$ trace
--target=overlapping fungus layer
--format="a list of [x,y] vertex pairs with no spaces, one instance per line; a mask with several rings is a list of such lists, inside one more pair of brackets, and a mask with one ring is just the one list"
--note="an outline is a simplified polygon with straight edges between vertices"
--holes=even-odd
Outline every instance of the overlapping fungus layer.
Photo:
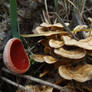
[[[53,64],[57,62],[60,62],[59,69],[59,73],[61,77],[68,80],[72,80],[72,79],[80,82],[84,82],[91,79],[92,77],[92,65],[88,64],[83,64],[82,66],[78,64],[77,67],[76,69],[76,67],[72,67],[72,64],[75,64],[80,62],[84,62],[84,58],[85,59],[87,54],[92,56],[92,36],[89,36],[86,38],[78,41],[72,38],[69,33],[66,32],[62,24],[58,23],[51,25],[53,24],[42,23],[41,25],[34,30],[33,31],[34,35],[35,33],[37,34],[49,32],[52,32],[52,34],[47,36],[46,34],[46,41],[45,39],[41,39],[41,41],[40,41],[44,47],[44,53],[42,54],[35,54],[30,57],[36,61],[36,62],[40,62],[42,63],[44,62],[49,64]],[[85,25],[78,25],[75,29],[74,27],[73,33],[76,34],[74,33],[85,28],[87,28],[87,26]],[[61,32],[58,34],[53,34],[53,32]],[[48,50],[49,48],[48,55],[46,52],[48,47]],[[70,24],[66,23],[67,26]]]

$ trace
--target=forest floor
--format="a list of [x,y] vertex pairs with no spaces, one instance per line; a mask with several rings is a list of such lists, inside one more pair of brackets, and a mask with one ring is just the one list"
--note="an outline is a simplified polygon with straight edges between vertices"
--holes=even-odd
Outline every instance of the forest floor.
[[[0,0],[0,92],[92,92],[92,54],[89,54],[92,50],[89,51],[89,48],[91,48],[88,43],[87,42],[84,44],[85,46],[81,46],[76,43],[75,45],[70,46],[66,46],[66,44],[62,42],[61,41],[64,40],[65,39],[60,37],[66,36],[71,37],[77,41],[77,40],[86,39],[85,34],[88,38],[88,32],[91,36],[92,34],[92,4],[92,0],[16,0],[17,2],[17,6],[18,20],[20,35],[25,49],[30,60],[31,65],[29,69],[26,73],[22,74],[16,74],[7,69],[3,62],[3,56],[2,56],[5,45],[7,41],[11,38],[12,38],[11,34],[11,29],[10,4],[10,0]],[[55,41],[56,40],[60,41],[60,42],[59,46],[62,47],[62,43],[63,44],[63,48],[67,50],[70,50],[69,54],[74,54],[69,56],[65,55],[64,57],[64,53],[63,50],[61,49],[61,52],[59,53],[59,48],[55,46],[57,46],[58,42],[54,43],[55,44],[49,46],[49,44],[51,40]],[[75,49],[80,49],[85,50],[82,54],[78,55],[77,60],[74,58],[78,52],[74,53],[70,53]],[[74,31],[74,28],[79,25],[81,25],[82,26],[78,28],[80,29]],[[64,67],[66,70],[62,74],[60,69]],[[83,56],[80,61],[79,57],[83,54],[84,56],[85,53],[85,57]],[[60,30],[63,30],[62,33],[59,34]],[[86,43],[90,47],[86,48]],[[64,26],[65,22],[66,24],[67,22],[68,26],[66,25]],[[62,25],[57,24],[57,23],[61,23]],[[31,34],[29,38],[28,34]],[[59,54],[63,52],[63,55]],[[55,35],[53,31],[57,32],[55,33]],[[72,43],[72,39],[71,41],[70,45]],[[42,32],[44,33],[40,33],[40,31]],[[50,31],[52,35],[50,35]],[[39,55],[38,57],[35,55]],[[68,67],[68,71],[67,69],[66,67]],[[38,36],[37,31],[39,34]],[[68,53],[67,51],[65,54]],[[41,24],[44,23],[46,24]],[[58,25],[53,25],[56,24]],[[56,31],[59,30],[58,32]],[[32,35],[35,34],[37,35]],[[80,43],[81,45],[81,40]],[[61,55],[62,57],[59,56]],[[47,57],[50,56],[52,57]],[[38,31],[37,30],[38,27]]]

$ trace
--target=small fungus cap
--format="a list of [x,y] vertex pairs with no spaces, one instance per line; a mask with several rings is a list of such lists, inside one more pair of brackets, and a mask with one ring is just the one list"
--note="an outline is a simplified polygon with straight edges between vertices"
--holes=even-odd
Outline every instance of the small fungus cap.
[[44,62],[44,56],[46,55],[37,54],[32,55],[30,56],[31,58],[32,59],[37,62]]
[[80,30],[88,27],[86,26],[88,25],[78,25],[72,30]]
[[35,54],[31,56],[32,59],[37,62],[43,62],[41,63],[45,62],[49,64],[52,64],[56,62],[57,61],[54,57],[46,55],[39,54]]
[[64,42],[62,41],[51,39],[49,41],[49,46],[53,48],[59,48],[64,45]]
[[56,58],[55,58],[51,56],[44,56],[44,61],[49,64],[53,64],[53,63],[57,62]]

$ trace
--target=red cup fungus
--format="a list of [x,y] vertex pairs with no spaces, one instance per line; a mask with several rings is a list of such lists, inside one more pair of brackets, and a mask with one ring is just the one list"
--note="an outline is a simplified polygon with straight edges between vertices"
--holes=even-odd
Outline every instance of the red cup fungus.
[[24,73],[28,70],[30,66],[30,62],[28,57],[25,51],[22,43],[21,40],[20,40],[17,38],[13,38],[9,40],[6,45],[4,49],[3,55],[3,59],[5,64],[7,68],[13,72],[20,74]]

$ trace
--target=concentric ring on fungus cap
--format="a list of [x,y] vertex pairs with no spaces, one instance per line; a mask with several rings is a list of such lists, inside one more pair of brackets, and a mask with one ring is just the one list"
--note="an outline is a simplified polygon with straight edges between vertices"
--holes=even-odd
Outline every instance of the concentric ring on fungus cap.
[[64,45],[64,42],[62,41],[51,39],[49,41],[49,46],[53,48],[59,48]]
[[75,67],[70,66],[66,67],[68,66],[63,66],[63,65],[59,67],[59,72],[60,76],[64,78],[64,79],[71,80],[73,79],[79,82],[84,82],[92,79],[92,65],[88,64],[83,64],[85,65],[82,65]]
[[86,50],[92,50],[92,36],[90,36],[85,39],[83,39],[78,41],[74,39],[70,38],[72,37],[66,36],[62,36],[63,40],[65,45],[70,46],[74,46],[82,48]]
[[56,62],[57,61],[56,58],[53,57],[48,55],[35,54],[31,56],[30,57],[37,62],[41,62],[41,63],[45,62],[49,64],[52,64]]
[[43,63],[44,61],[44,57],[45,55],[38,54],[34,54],[30,56],[31,58],[32,59],[37,62],[39,62]]
[[[61,48],[55,49],[54,48],[54,53],[66,58],[73,59],[81,59],[81,58],[85,57],[86,53],[86,51],[84,49],[80,48],[79,48],[68,50],[62,47]],[[72,47],[71,46],[71,48],[72,48]]]
[[57,59],[51,56],[45,56],[44,59],[45,62],[49,64],[53,64],[53,63],[57,62]]

